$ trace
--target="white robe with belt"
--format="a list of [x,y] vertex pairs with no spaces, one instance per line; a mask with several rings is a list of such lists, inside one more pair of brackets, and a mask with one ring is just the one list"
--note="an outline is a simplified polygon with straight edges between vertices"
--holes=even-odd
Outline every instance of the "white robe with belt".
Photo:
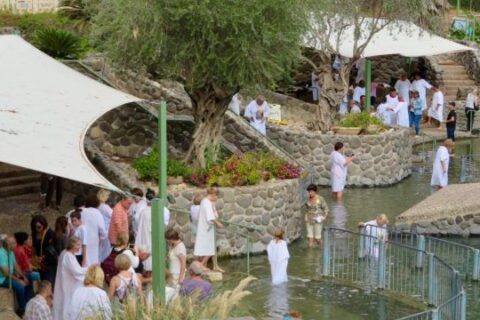
[[286,241],[273,239],[267,247],[268,258],[271,268],[272,284],[277,285],[288,281],[287,269],[288,265],[288,261],[290,257]]
[[87,241],[87,261],[86,259],[87,266],[100,263],[100,254],[99,250],[100,246],[100,241],[107,238],[107,233],[105,229],[105,223],[102,215],[98,209],[94,208],[84,208],[81,214],[82,224],[86,227],[88,236]]
[[55,282],[53,302],[53,320],[66,320],[71,319],[68,317],[69,309],[73,302],[72,297],[76,289],[82,286],[87,269],[80,266],[74,254],[64,249],[61,254],[58,261],[58,265]]
[[106,292],[100,288],[83,286],[76,289],[73,294],[72,303],[69,308],[69,317],[65,319],[72,320],[95,319],[111,320],[112,316],[111,304]]
[[407,105],[409,104],[409,93],[411,85],[411,83],[408,79],[404,81],[398,79],[395,85],[395,88],[398,93],[399,96],[403,97]]
[[331,180],[332,192],[342,192],[346,183],[347,172],[346,159],[342,154],[337,151],[333,151],[330,156],[331,166]]
[[409,128],[409,123],[408,104],[405,102],[399,102],[399,104],[397,106],[397,124],[400,126]]
[[[98,209],[102,215],[106,232],[108,232],[110,224],[113,209],[108,205],[109,204],[103,203],[98,207]],[[103,239],[100,240],[100,244],[99,253],[100,262],[102,262],[107,258],[111,251],[111,245],[108,236]]]
[[[431,181],[431,186],[435,186],[446,187],[448,184],[448,169],[450,156],[448,150],[445,146],[440,146],[437,151],[435,157],[432,174]],[[442,162],[444,163],[447,169],[444,173],[442,166]]]
[[444,99],[444,94],[440,91],[438,91],[433,94],[432,101],[432,103],[428,113],[429,116],[435,119],[440,122],[444,121],[443,120]]
[[213,256],[216,254],[215,239],[215,225],[213,221],[217,219],[216,210],[215,212],[214,204],[208,198],[204,198],[201,202],[200,207],[199,219],[198,224],[196,237],[195,241],[194,254],[196,256]]
[[249,103],[245,110],[244,116],[249,120],[252,127],[253,127],[262,134],[266,136],[266,124],[269,114],[269,107],[268,103],[264,101],[260,107],[254,99],[253,101]]

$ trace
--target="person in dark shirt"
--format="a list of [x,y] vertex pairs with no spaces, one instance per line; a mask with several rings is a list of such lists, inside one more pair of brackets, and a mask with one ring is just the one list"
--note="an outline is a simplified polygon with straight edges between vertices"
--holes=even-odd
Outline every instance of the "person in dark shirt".
[[449,112],[447,116],[446,123],[447,135],[447,139],[452,139],[450,140],[455,141],[455,133],[457,117],[455,109],[455,102],[449,102],[448,109]]

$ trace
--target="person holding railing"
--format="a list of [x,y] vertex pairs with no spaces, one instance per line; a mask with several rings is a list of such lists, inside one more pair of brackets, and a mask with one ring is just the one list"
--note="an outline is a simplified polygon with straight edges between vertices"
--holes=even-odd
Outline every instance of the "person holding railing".
[[323,222],[326,218],[329,212],[328,206],[326,202],[317,192],[318,190],[316,185],[310,184],[307,188],[308,195],[308,199],[306,205],[306,209],[305,220],[307,232],[308,246],[311,247],[315,244],[313,243],[321,244],[321,239],[323,226]]
[[386,242],[388,239],[387,225],[389,221],[385,214],[379,214],[376,218],[365,223],[360,221],[359,226],[364,228],[362,233],[366,236],[365,239],[365,251],[367,255],[375,258],[379,258],[379,244],[381,241]]

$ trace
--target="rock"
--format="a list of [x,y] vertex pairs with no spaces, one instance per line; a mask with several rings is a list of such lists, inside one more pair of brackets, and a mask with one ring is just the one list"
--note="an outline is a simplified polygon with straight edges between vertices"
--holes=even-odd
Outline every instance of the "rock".
[[237,204],[243,208],[249,208],[252,202],[252,195],[248,194],[242,194],[244,195],[240,195],[237,199]]
[[455,222],[457,225],[461,223],[463,220],[461,216],[457,216],[455,219]]
[[97,126],[93,127],[92,127],[89,132],[89,135],[91,139],[95,140],[103,136],[104,134],[104,132]]

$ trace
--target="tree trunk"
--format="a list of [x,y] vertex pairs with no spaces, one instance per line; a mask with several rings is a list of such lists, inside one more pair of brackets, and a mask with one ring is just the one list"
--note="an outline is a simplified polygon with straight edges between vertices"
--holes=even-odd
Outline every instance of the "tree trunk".
[[192,141],[184,161],[198,167],[206,168],[205,152],[207,148],[212,146],[216,149],[222,132],[225,112],[232,97],[224,94],[219,94],[213,90],[206,90],[191,94],[192,101],[193,115],[195,124]]

